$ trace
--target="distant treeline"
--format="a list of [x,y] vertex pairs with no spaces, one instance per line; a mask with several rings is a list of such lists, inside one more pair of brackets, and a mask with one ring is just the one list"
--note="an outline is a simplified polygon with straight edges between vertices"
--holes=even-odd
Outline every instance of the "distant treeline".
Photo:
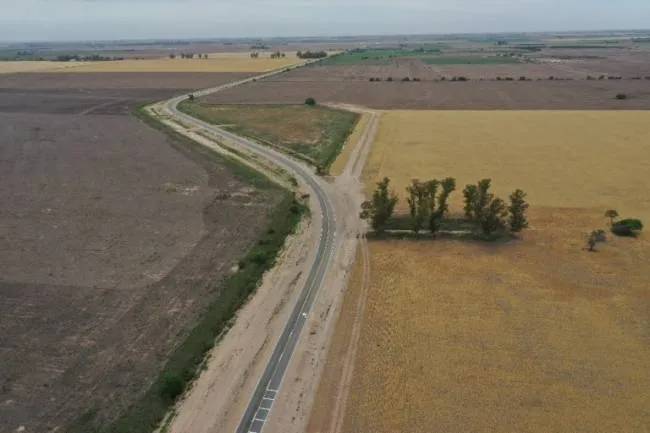
[[200,54],[190,53],[182,53],[178,54],[172,53],[169,56],[170,59],[174,59],[178,57],[182,59],[192,59],[196,57],[196,58],[201,59],[208,59],[208,54],[204,54],[198,53]]
[[86,62],[101,61],[124,60],[124,57],[115,57],[96,55],[98,54],[90,55],[79,55],[75,54],[71,55],[65,54],[67,55],[60,55],[56,57],[56,61],[64,62],[75,61]]
[[296,56],[302,59],[315,59],[326,58],[328,54],[324,51],[316,51],[314,52],[310,51],[306,51],[304,52],[298,51]]

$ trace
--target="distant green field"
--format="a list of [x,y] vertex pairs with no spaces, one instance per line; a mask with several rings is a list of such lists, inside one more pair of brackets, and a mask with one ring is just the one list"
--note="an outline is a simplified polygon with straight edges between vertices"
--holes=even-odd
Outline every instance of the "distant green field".
[[438,56],[434,57],[426,57],[420,59],[424,62],[431,65],[485,65],[508,64],[516,64],[521,62],[518,58],[499,56],[489,56],[485,57],[477,56]]
[[388,64],[392,59],[399,58],[419,58],[439,54],[441,50],[438,48],[427,47],[416,49],[364,49],[354,50],[326,59],[321,63],[331,65],[344,65],[367,64],[373,64],[377,65]]

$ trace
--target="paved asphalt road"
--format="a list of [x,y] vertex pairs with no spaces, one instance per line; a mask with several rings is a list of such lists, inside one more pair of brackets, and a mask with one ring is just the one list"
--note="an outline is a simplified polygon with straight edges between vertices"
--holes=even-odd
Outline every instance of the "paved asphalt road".
[[[203,134],[214,138],[217,142],[225,138],[239,146],[266,159],[289,172],[306,186],[317,199],[320,209],[311,209],[312,212],[320,212],[322,216],[321,236],[316,256],[307,279],[289,319],[251,398],[250,402],[240,422],[237,433],[258,433],[262,430],[281,387],[282,381],[292,355],[310,311],[316,294],[321,286],[333,253],[336,223],[334,211],[326,191],[321,186],[322,180],[306,165],[275,150],[229,132],[188,115],[178,110],[178,104],[187,99],[189,95],[183,95],[165,102],[164,110],[166,114],[195,130],[200,130]],[[197,97],[213,93],[278,73],[276,72],[193,93]]]

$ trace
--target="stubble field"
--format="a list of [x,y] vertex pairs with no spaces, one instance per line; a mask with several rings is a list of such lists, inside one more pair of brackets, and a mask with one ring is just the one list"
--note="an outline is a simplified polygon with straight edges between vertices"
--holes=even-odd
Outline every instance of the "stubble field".
[[[496,192],[503,196],[519,186],[529,193],[531,227],[519,240],[496,244],[456,240],[420,241],[387,240],[370,242],[370,276],[364,317],[342,432],[504,432],[644,432],[650,424],[649,324],[650,316],[650,244],[646,234],[634,239],[609,237],[596,254],[584,251],[586,232],[608,226],[603,211],[614,207],[625,216],[650,220],[649,179],[645,174],[650,166],[648,124],[650,113],[572,112],[386,112],[365,173],[368,189],[379,177],[390,176],[399,195],[411,178],[456,177],[460,188],[483,177],[492,177]],[[331,396],[340,375],[336,360],[329,360],[320,398],[324,405],[337,400]],[[340,320],[331,356],[341,357],[350,318]],[[328,413],[327,405],[315,412],[311,432],[323,431],[322,413]],[[461,214],[460,192],[456,192],[450,211]],[[352,293],[361,290],[359,280],[353,278]]]

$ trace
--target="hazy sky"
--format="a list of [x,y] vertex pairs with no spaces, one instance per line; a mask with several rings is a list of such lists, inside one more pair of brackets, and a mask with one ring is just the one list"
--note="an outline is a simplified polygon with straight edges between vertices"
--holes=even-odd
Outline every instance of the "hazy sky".
[[344,35],[371,34],[488,32],[560,30],[635,29],[650,27],[650,0],[272,0],[0,0],[0,41],[206,37]]

